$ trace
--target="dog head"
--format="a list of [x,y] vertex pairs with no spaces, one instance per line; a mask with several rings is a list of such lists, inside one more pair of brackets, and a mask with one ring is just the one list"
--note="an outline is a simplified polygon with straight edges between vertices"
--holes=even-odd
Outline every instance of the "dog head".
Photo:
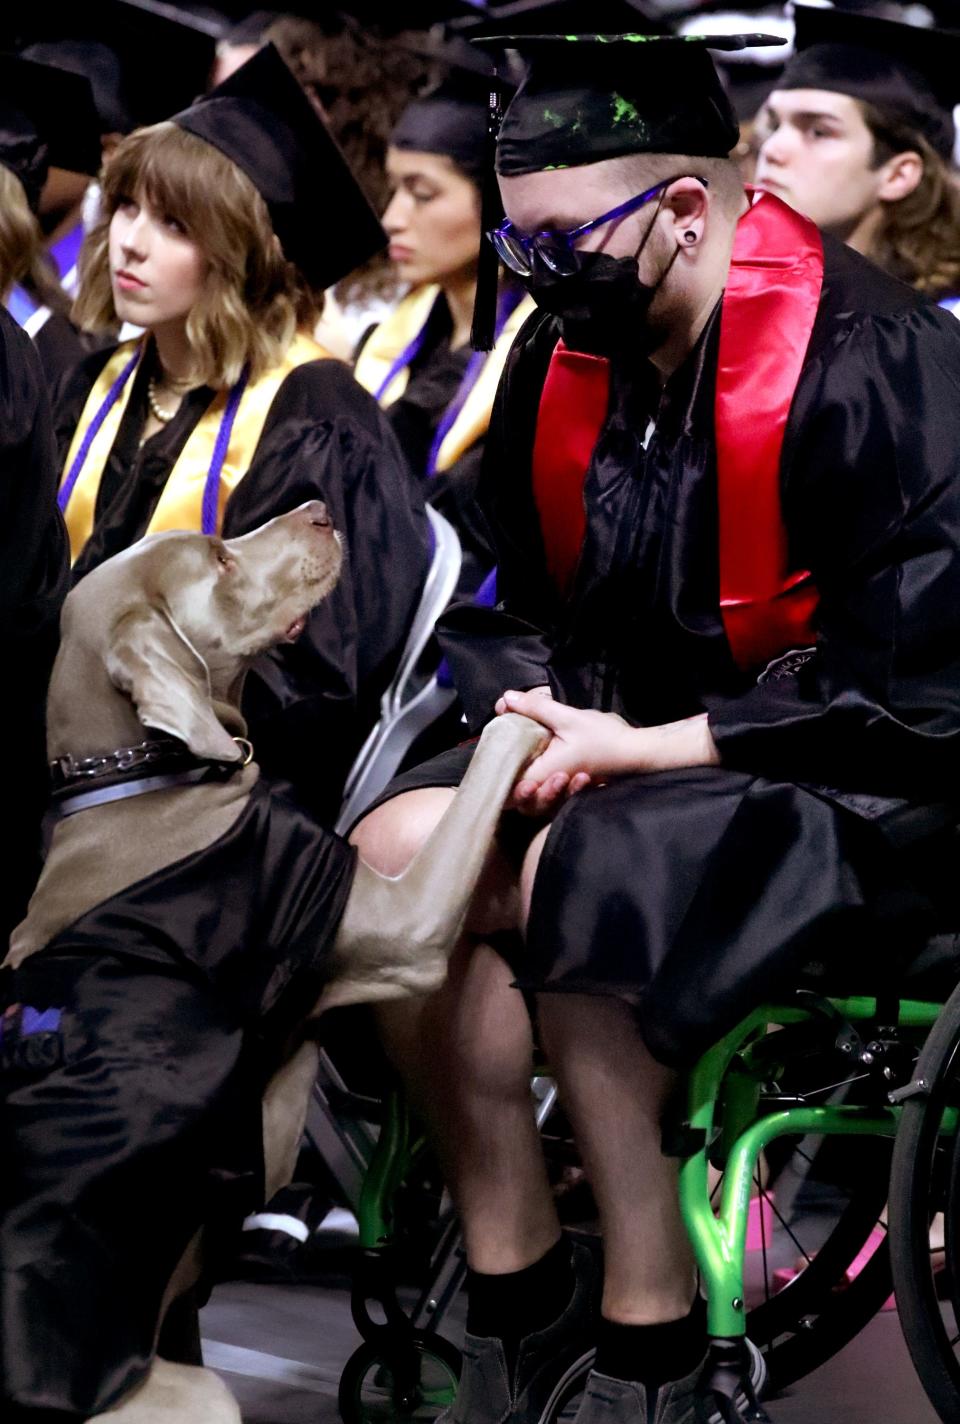
[[51,752],[59,754],[54,734],[63,693],[72,694],[74,706],[86,689],[67,684],[78,676],[77,650],[97,651],[112,686],[129,696],[141,724],[179,737],[196,755],[236,761],[243,755],[226,728],[244,729],[236,706],[245,669],[254,656],[283,641],[293,641],[303,630],[310,611],[335,587],[341,564],[340,541],[323,503],[313,500],[244,536],[227,540],[184,531],[149,536],[88,574],[67,599],[62,626],[63,644],[51,688]]

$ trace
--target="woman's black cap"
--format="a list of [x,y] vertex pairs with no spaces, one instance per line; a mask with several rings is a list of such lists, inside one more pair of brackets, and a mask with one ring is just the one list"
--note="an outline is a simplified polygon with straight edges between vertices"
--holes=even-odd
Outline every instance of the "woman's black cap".
[[491,87],[498,82],[489,59],[463,39],[453,39],[421,54],[440,71],[433,83],[404,109],[390,136],[390,145],[399,149],[443,155],[451,159],[479,185],[482,181],[488,162],[488,116]]
[[385,247],[388,239],[370,203],[356,179],[338,145],[274,46],[268,44],[218,87],[173,118],[174,123],[217,148],[240,167],[264,198],[284,254],[315,288],[329,288]]
[[0,55],[0,162],[20,179],[32,209],[36,211],[49,167],[59,167],[76,173],[96,175],[101,163],[100,126],[89,81],[76,73],[13,55]]
[[783,43],[780,39],[759,35],[582,35],[514,35],[479,38],[473,42],[487,49],[516,49],[527,63],[527,73],[504,114],[497,147],[497,172],[507,175],[578,166],[632,153],[659,153],[725,158],[740,139],[737,122],[709,52]]
[[815,89],[844,94],[895,113],[906,125],[922,135],[943,158],[950,161],[957,139],[952,109],[960,100],[960,33],[926,28],[864,15],[797,4],[795,8],[796,52],[776,86],[780,89]]

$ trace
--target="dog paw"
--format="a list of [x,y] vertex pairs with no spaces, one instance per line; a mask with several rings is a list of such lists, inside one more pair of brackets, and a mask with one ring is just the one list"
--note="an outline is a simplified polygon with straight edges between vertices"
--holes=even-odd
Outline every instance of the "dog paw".
[[239,1406],[223,1381],[210,1370],[155,1359],[146,1381],[117,1406],[94,1417],[106,1424],[242,1424]]

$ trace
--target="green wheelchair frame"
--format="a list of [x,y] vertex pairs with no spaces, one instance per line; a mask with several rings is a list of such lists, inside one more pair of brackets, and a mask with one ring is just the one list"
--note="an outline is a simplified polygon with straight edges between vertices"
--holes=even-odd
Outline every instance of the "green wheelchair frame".
[[[711,1349],[700,1387],[700,1416],[737,1424],[767,1419],[751,1388],[746,1334],[766,1351],[775,1390],[809,1372],[854,1336],[891,1293],[888,1252],[881,1246],[850,1285],[845,1271],[887,1206],[887,1175],[883,1166],[864,1175],[870,1189],[853,1221],[828,1242],[791,1285],[750,1314],[744,1280],[748,1215],[761,1154],[781,1137],[852,1137],[891,1141],[896,1135],[904,1101],[916,1092],[911,1078],[921,1046],[943,1010],[943,1003],[865,997],[827,998],[801,991],[790,1001],[757,1009],[704,1054],[683,1082],[678,1109],[665,1129],[664,1152],[680,1159],[679,1186],[681,1212],[694,1249],[705,1292]],[[345,1424],[431,1419],[455,1398],[459,1352],[435,1330],[462,1277],[462,1260],[454,1250],[442,1300],[435,1289],[409,1310],[400,1303],[391,1264],[395,1234],[393,1211],[395,1193],[425,1147],[401,1090],[393,1089],[386,1100],[383,1124],[364,1182],[359,1209],[361,1258],[353,1289],[353,1315],[364,1342],[348,1363],[341,1381],[340,1408]],[[796,1050],[834,1055],[844,1065],[845,1079],[800,1095],[782,1089],[779,1082]],[[950,1108],[939,1120],[939,1133],[956,1133],[957,1113]],[[710,1188],[710,1166],[723,1173],[719,1201]],[[865,1102],[837,1101],[854,1082]],[[809,1098],[826,1094],[830,1101],[816,1105]]]

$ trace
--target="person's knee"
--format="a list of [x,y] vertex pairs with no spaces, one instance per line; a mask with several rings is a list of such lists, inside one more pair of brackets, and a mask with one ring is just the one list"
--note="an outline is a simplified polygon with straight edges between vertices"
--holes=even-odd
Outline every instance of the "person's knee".
[[359,822],[348,838],[357,848],[363,861],[382,874],[390,876],[400,874],[427,839],[453,798],[453,790],[446,788],[421,788],[398,796],[382,804]]
[[546,825],[532,840],[525,854],[520,877],[520,924],[525,933],[529,917],[535,879],[541,856],[550,828]]

